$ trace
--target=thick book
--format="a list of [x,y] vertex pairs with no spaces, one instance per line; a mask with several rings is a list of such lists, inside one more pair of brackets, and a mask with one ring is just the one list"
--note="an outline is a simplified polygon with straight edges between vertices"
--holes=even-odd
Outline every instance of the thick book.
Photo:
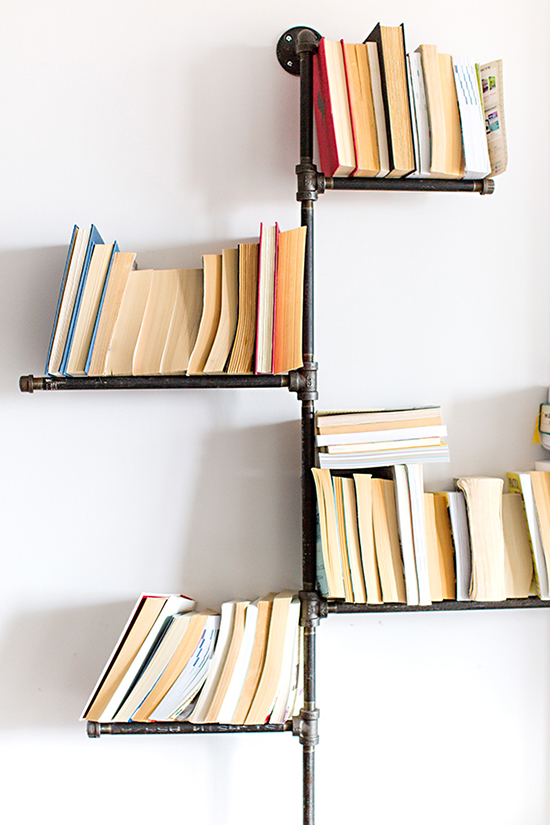
[[342,44],[337,41],[330,41],[323,37],[313,58],[313,99],[321,169],[326,177],[349,176],[356,168],[355,151]]
[[388,603],[406,603],[406,594],[404,570],[400,546],[394,482],[388,479],[372,478],[372,496],[373,522],[375,545],[383,602]]
[[285,680],[286,672],[284,667],[285,663],[290,664],[288,653],[289,645],[293,642],[299,619],[299,601],[296,591],[284,591],[274,597],[264,666],[257,690],[246,719],[246,724],[264,724],[269,720]]
[[357,513],[362,565],[365,581],[367,604],[380,604],[382,600],[382,595],[374,541],[374,534],[372,508],[372,475],[363,473],[353,475],[356,492]]
[[132,359],[132,375],[152,375],[161,373],[161,364],[176,303],[178,289],[179,269],[169,270],[152,270],[149,292]]
[[86,375],[95,376],[103,375],[105,371],[107,356],[130,272],[136,267],[136,253],[130,253],[114,252],[113,262],[105,280],[93,329],[85,366]]
[[239,696],[231,720],[231,724],[240,725],[244,724],[259,683],[265,661],[273,601],[276,593],[271,593],[256,601],[257,614],[256,618],[254,638],[248,664]]
[[62,376],[61,365],[65,347],[75,299],[90,238],[91,229],[85,230],[75,226],[73,231],[63,274],[48,353],[46,368],[46,373],[50,375]]
[[115,254],[119,247],[115,244],[97,244],[94,248],[91,258],[88,274],[80,302],[80,307],[76,321],[69,355],[66,367],[66,374],[70,376],[86,376],[86,364],[105,283],[109,276],[112,267]]
[[365,40],[377,43],[382,93],[386,111],[386,121],[390,170],[387,177],[403,177],[415,171],[412,118],[409,98],[405,46],[404,26],[389,27],[378,24]]
[[280,232],[277,239],[277,254],[273,320],[273,351],[272,370],[274,374],[284,373],[303,366],[303,308],[305,251],[307,230],[304,225],[295,229]]
[[328,471],[317,468],[312,468],[316,489],[319,514],[320,540],[318,551],[322,559],[322,565],[326,579],[326,596],[332,598],[345,598],[344,580],[334,493],[331,476]]
[[356,166],[353,172],[353,177],[371,177],[378,176],[380,172],[380,163],[377,132],[368,51],[366,44],[345,43],[342,40],[342,45],[351,119],[352,133],[354,145]]
[[464,173],[462,139],[455,83],[451,56],[439,54],[436,46],[424,44],[418,47],[416,51],[421,57],[428,112],[430,135],[430,176],[434,178],[461,178]]
[[227,372],[231,374],[244,374],[253,372],[256,337],[256,328],[258,289],[259,243],[243,243],[238,246],[239,254],[239,276],[238,313],[236,333],[227,368]]
[[222,254],[208,254],[203,256],[203,264],[204,280],[202,313],[198,332],[194,347],[190,357],[187,370],[189,374],[200,374],[204,372],[204,368],[211,350],[216,334],[220,318],[222,298]]
[[505,586],[507,598],[526,598],[535,593],[533,586],[534,569],[532,552],[528,526],[524,508],[520,496],[513,493],[504,493],[502,499],[503,528],[505,551]]
[[178,274],[177,291],[176,298],[160,366],[160,373],[165,374],[186,374],[190,357],[197,338],[202,313],[203,295],[203,269],[179,269]]
[[472,560],[471,600],[484,602],[499,601],[506,599],[504,571],[505,565],[505,554],[502,515],[502,502],[503,482],[500,478],[477,477],[462,477],[457,480],[457,486],[464,492],[468,515]]
[[72,283],[68,283],[66,288],[68,301],[65,304],[65,294],[64,297],[64,303],[69,313],[69,318],[67,326],[63,351],[59,368],[59,372],[63,375],[67,375],[67,368],[82,297],[87,280],[88,274],[93,252],[96,246],[104,243],[102,238],[96,227],[93,224],[91,227],[81,268],[77,278]]
[[146,270],[133,270],[129,274],[110,342],[105,364],[104,375],[132,375],[134,354],[148,300],[153,274],[153,269]]
[[456,599],[454,552],[450,522],[445,499],[440,494],[430,493],[425,493],[424,498],[426,533],[426,540],[430,593],[432,602],[437,602]]
[[237,327],[239,283],[238,249],[222,249],[222,271],[220,316],[217,330],[212,346],[204,367],[204,373],[223,373],[230,355]]

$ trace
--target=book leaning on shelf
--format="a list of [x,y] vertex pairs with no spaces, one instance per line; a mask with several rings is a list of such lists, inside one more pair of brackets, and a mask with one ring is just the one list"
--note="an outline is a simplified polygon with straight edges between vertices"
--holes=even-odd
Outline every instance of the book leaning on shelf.
[[472,58],[439,53],[435,45],[420,45],[416,51],[406,54],[404,27],[378,24],[362,45],[322,39],[313,61],[314,105],[321,171],[327,176],[446,178],[478,179],[505,171],[507,162],[502,83],[502,60],[480,66]]
[[222,604],[221,615],[210,610],[194,611],[194,602],[184,597],[143,594],[138,600],[118,642],[82,714],[83,719],[101,722],[135,722],[187,720],[193,723],[254,724],[281,724],[300,709],[303,687],[299,622],[299,599],[293,590],[277,594],[272,593],[255,601],[233,601]]
[[74,228],[64,270],[45,371],[50,375],[67,376],[284,373],[302,366],[303,287],[306,227],[280,232],[277,227],[262,229],[259,243],[245,243],[217,254],[204,255],[201,269],[140,270],[136,266],[136,254],[120,252],[116,243],[105,244],[93,225],[89,231]]

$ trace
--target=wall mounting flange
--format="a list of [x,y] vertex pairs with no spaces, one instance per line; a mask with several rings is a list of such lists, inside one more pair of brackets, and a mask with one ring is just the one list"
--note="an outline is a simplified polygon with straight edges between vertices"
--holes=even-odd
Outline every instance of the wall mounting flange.
[[295,75],[300,75],[300,63],[297,50],[299,35],[300,37],[300,46],[316,51],[322,36],[313,29],[303,26],[297,26],[286,31],[279,39],[276,50],[278,60],[282,67],[289,73]]

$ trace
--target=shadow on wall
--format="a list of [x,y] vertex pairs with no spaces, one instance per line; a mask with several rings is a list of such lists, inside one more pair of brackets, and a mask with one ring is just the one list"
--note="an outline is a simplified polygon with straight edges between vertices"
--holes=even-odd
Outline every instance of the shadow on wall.
[[299,159],[299,80],[285,72],[276,61],[276,38],[271,47],[257,48],[247,47],[216,49],[216,58],[197,67],[185,118],[192,154],[189,165],[195,188],[203,192],[210,210],[215,214],[226,215],[231,222],[231,213],[241,204],[270,202],[282,199],[286,206],[292,200],[295,189],[294,168]]
[[190,509],[181,579],[192,595],[210,601],[208,605],[216,609],[222,601],[231,598],[255,598],[273,590],[300,588],[301,565],[300,422],[296,420],[267,426],[219,431],[209,434],[203,446],[193,502]]
[[2,674],[0,685],[0,728],[6,729],[22,727],[57,726],[73,724],[79,719],[85,704],[127,620],[133,605],[131,601],[46,612],[27,613],[15,618],[7,629],[0,651],[0,670]]
[[[299,421],[293,421],[269,426],[219,431],[208,437],[203,449],[199,448],[201,468],[188,520],[181,525],[184,531],[181,572],[166,590],[170,592],[184,592],[197,600],[199,608],[210,607],[217,609],[223,600],[234,598],[252,599],[271,591],[300,587],[300,555]],[[56,727],[75,724],[127,620],[134,601],[69,609],[21,613],[6,627],[0,653],[0,729],[46,726]],[[150,514],[143,524],[143,531],[150,532],[152,555],[159,553],[155,537],[158,516]],[[176,449],[177,461],[185,454]]]

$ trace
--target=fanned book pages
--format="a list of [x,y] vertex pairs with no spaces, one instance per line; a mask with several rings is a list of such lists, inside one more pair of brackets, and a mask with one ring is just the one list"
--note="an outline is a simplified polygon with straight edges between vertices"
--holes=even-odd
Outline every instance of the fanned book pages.
[[239,283],[237,327],[233,346],[227,368],[227,373],[242,374],[253,372],[256,335],[256,327],[258,292],[259,243],[244,243],[239,245]]
[[305,226],[278,233],[277,253],[273,331],[273,359],[272,372],[277,374],[300,368],[303,364],[302,347],[304,276],[304,270],[306,235],[307,230]]
[[190,357],[187,370],[189,374],[199,374],[204,372],[204,368],[214,341],[220,318],[222,298],[222,255],[216,254],[208,254],[203,256],[204,285],[202,314],[198,333],[194,347]]
[[239,285],[238,249],[224,249],[222,255],[221,304],[219,321],[214,340],[204,367],[204,373],[223,373],[229,357],[235,336],[237,324]]
[[390,171],[387,177],[403,177],[415,171],[415,162],[412,129],[412,120],[409,99],[405,49],[404,25],[393,27],[377,25],[365,40],[377,43],[382,93],[385,106]]
[[105,281],[93,329],[85,366],[86,375],[99,376],[105,373],[107,357],[115,326],[130,273],[136,266],[136,253],[115,252],[112,264]]
[[457,480],[457,486],[464,492],[468,514],[472,559],[471,600],[484,602],[501,601],[506,598],[504,571],[505,567],[505,554],[502,515],[502,503],[503,481],[498,478],[474,477],[462,477]]
[[342,477],[342,496],[344,516],[345,535],[347,546],[347,554],[349,562],[354,603],[367,603],[367,597],[360,542],[358,522],[356,490],[354,480],[348,477]]
[[354,603],[354,594],[352,582],[352,574],[348,549],[345,521],[343,493],[343,479],[339,476],[331,476],[335,506],[336,522],[338,534],[338,544],[340,552],[343,577],[345,600],[350,603]]
[[162,374],[184,374],[187,370],[189,359],[197,338],[202,313],[203,297],[203,269],[179,269],[178,273],[177,290],[176,298],[164,349],[162,355],[160,370]]
[[397,518],[405,578],[406,597],[408,605],[419,605],[419,593],[415,555],[415,549],[411,508],[411,497],[406,465],[397,465],[392,468],[395,493]]
[[66,374],[72,376],[86,376],[86,363],[93,335],[95,322],[99,309],[105,283],[109,276],[115,254],[119,247],[115,244],[98,244],[94,247],[91,258],[86,282],[82,293],[66,367]]
[[174,312],[178,291],[179,269],[153,270],[151,276],[151,282],[147,300],[132,360],[132,375],[151,375],[160,373],[162,358],[168,336],[171,320]]
[[340,42],[322,38],[318,50],[313,59],[313,97],[321,170],[328,177],[350,175],[356,168],[356,163],[353,134],[342,46]]
[[[245,637],[245,628],[248,609],[250,605],[250,601],[237,601],[234,606],[233,619],[230,639],[226,654],[215,689],[208,705],[203,711],[204,722],[211,723],[222,721],[219,717],[230,686]],[[254,606],[251,611],[250,616],[254,613]],[[246,636],[247,642],[250,636]]]
[[153,274],[153,270],[133,270],[128,277],[106,358],[104,374],[109,375],[132,375],[134,353],[147,303]]
[[206,681],[199,696],[197,703],[189,717],[189,721],[196,723],[206,723],[209,709],[217,689],[229,650],[231,644],[237,601],[223,602],[221,609],[219,632],[214,653],[210,665]]

